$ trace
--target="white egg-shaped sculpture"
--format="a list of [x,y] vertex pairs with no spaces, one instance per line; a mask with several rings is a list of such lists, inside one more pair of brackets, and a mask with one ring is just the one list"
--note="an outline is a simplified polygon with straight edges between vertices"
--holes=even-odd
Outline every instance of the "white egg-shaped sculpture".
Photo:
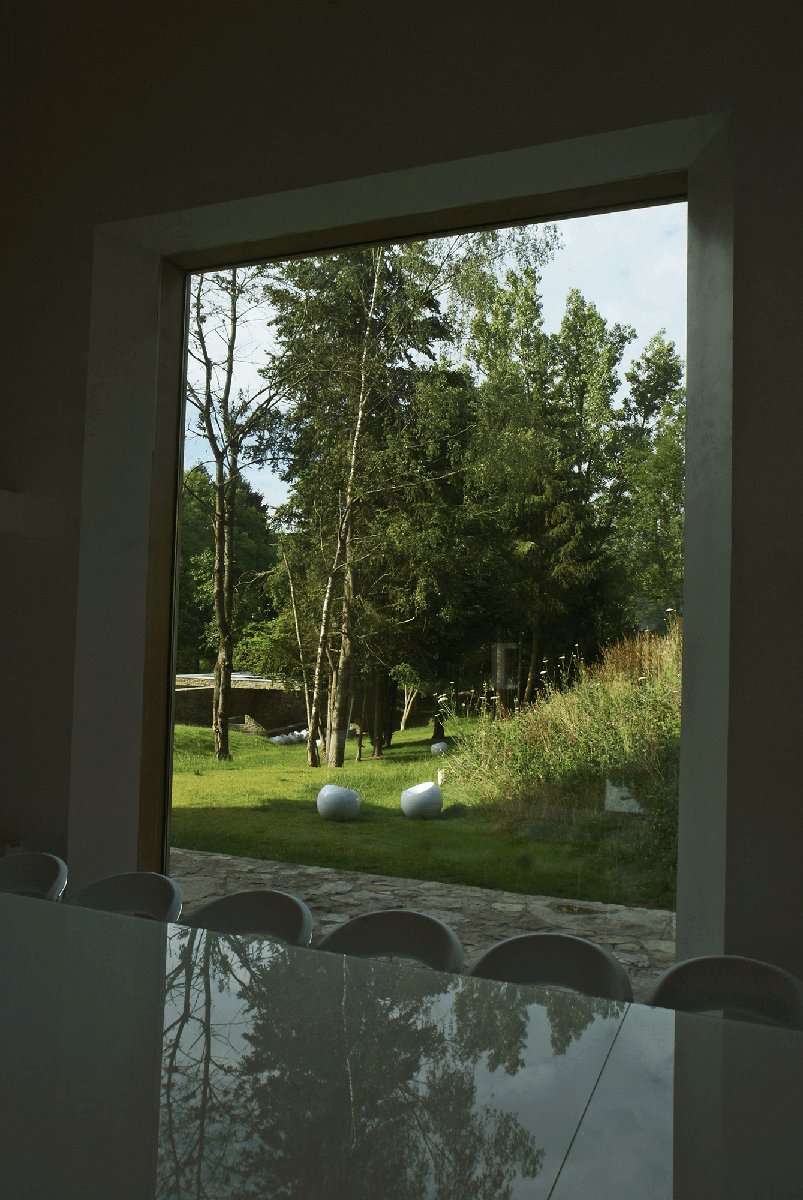
[[317,798],[317,806],[319,814],[325,819],[344,820],[352,819],[357,816],[360,805],[360,797],[356,791],[336,785],[329,784],[322,786]]
[[432,755],[445,755],[448,751],[448,744],[444,741],[440,741],[436,742],[433,742],[430,747]]
[[409,817],[436,817],[442,809],[443,801],[441,790],[434,782],[425,782],[401,791],[401,807],[404,814]]

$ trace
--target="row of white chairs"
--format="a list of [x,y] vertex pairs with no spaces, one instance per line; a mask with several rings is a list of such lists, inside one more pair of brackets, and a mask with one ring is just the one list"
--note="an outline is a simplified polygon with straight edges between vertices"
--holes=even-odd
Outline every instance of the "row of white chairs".
[[[691,958],[668,968],[651,987],[643,1002],[650,1005],[694,1012],[722,1012],[726,1015],[803,1031],[803,981],[774,965],[739,956],[722,955]],[[633,1001],[632,987],[624,967],[609,950],[585,939],[560,933],[538,932],[505,939],[480,955],[467,973],[472,976],[521,985],[553,985],[616,1001]],[[168,877],[152,872],[125,873],[96,881],[64,900],[60,900],[67,881],[67,866],[59,857],[45,854],[23,854],[0,859],[0,891],[165,922],[178,922],[183,903],[179,886]],[[316,949],[366,958],[391,957],[411,959],[438,971],[461,973],[465,960],[459,938],[443,920],[413,910],[392,909],[361,914],[326,934]],[[310,947],[314,922],[308,906],[295,896],[277,890],[263,889],[231,894],[204,905],[183,921],[184,926],[228,934],[271,936],[294,946]]]

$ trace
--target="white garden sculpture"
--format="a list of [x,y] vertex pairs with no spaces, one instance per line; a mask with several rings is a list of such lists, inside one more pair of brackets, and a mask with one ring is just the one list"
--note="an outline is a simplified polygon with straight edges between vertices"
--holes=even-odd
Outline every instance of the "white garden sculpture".
[[440,788],[433,782],[425,782],[401,791],[401,807],[404,814],[409,817],[425,817],[430,818],[438,816],[442,808],[443,800]]
[[448,744],[444,741],[440,741],[436,742],[433,742],[430,747],[432,755],[445,755],[448,751]]
[[319,814],[325,819],[344,820],[352,819],[357,816],[360,805],[360,798],[358,793],[351,789],[331,784],[322,786],[317,798],[317,806]]

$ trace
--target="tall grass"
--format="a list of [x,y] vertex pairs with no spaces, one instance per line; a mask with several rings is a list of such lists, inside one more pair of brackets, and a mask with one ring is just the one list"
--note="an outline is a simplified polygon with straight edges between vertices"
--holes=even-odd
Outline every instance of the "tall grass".
[[650,815],[639,823],[638,854],[673,874],[677,856],[677,809],[680,726],[682,623],[677,619],[664,637],[644,632],[606,649],[602,663],[589,667],[573,660],[558,680],[547,684],[537,701],[504,721],[483,721],[472,730],[454,720],[449,724],[457,745],[447,763],[448,779],[483,807],[499,826],[511,832],[557,812],[577,818],[603,812],[606,776],[615,784],[627,786]]

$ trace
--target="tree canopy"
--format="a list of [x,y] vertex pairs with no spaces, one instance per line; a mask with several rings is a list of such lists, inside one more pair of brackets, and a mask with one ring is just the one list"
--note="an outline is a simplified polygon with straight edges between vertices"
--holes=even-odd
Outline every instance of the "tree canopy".
[[[246,429],[256,456],[271,457],[290,486],[289,501],[274,515],[275,538],[253,524],[260,505],[238,472],[229,510],[237,548],[228,636],[241,666],[306,685],[310,723],[310,763],[318,764],[314,735],[320,733],[329,765],[341,765],[350,723],[370,729],[376,757],[389,742],[396,689],[404,686],[408,709],[417,689],[437,693],[451,680],[478,691],[486,680],[492,642],[517,646],[516,699],[529,701],[562,652],[576,648],[589,659],[606,643],[681,607],[684,461],[683,363],[661,329],[621,379],[622,362],[636,330],[605,321],[593,302],[572,289],[557,333],[544,330],[540,271],[560,247],[555,229],[547,226],[345,251],[259,268],[258,287],[273,341],[261,373],[267,398],[260,419]],[[182,552],[182,643],[209,646],[209,546],[198,541],[194,508],[215,481],[188,475],[186,554]],[[261,576],[259,595],[246,581]],[[250,421],[253,403],[236,420]]]
[[[215,619],[213,590],[215,497],[213,482],[207,469],[199,464],[183,474],[177,661],[178,672],[196,672],[206,663],[214,662],[218,647],[218,631]],[[233,633],[235,652],[246,630],[254,626],[261,627],[272,614],[269,598],[256,581],[261,574],[273,568],[278,560],[277,537],[270,527],[262,496],[243,478],[235,494],[233,512],[235,558],[232,576],[233,590]]]

